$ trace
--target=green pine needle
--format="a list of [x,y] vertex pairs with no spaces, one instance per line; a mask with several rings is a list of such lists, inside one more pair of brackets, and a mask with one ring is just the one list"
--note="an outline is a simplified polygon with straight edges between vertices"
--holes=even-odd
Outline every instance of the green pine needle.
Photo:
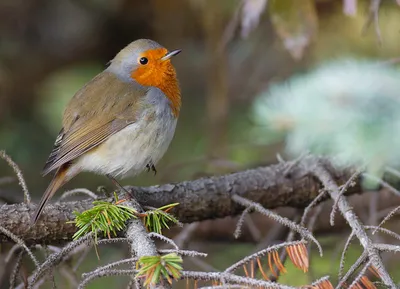
[[162,234],[162,229],[166,228],[169,229],[168,222],[173,222],[171,223],[178,224],[178,220],[167,212],[177,205],[179,205],[179,203],[174,203],[172,204],[166,205],[157,209],[149,211],[146,212],[145,223],[146,228],[151,232],[155,232],[159,234]]
[[136,277],[141,278],[141,277],[145,278],[144,285],[148,287],[159,283],[161,278],[165,278],[171,285],[172,283],[171,277],[176,280],[180,278],[183,269],[181,265],[183,261],[181,257],[175,253],[171,253],[163,256],[144,256],[139,259],[138,262],[140,269]]
[[117,196],[115,193],[115,203],[112,203],[104,201],[93,201],[93,207],[81,213],[74,210],[75,220],[67,223],[74,223],[79,230],[73,235],[74,241],[92,231],[95,235],[95,243],[97,243],[97,232],[103,232],[105,236],[111,237],[111,232],[115,237],[117,232],[124,229],[128,220],[135,216],[136,211],[129,207],[121,205],[121,201],[119,201]]

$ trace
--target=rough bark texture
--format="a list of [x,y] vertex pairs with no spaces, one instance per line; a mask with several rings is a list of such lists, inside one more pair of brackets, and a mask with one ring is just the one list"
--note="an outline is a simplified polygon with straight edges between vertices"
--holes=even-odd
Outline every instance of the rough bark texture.
[[[172,212],[181,222],[186,223],[235,215],[241,212],[243,208],[231,201],[231,195],[236,194],[259,203],[269,209],[285,206],[302,208],[309,204],[318,193],[322,186],[316,178],[292,163],[287,162],[217,177],[205,178],[173,184],[167,184],[159,186],[143,187],[128,187],[133,193],[138,202],[143,206],[157,207],[176,202],[181,203]],[[73,224],[65,224],[73,219],[73,211],[82,211],[92,207],[92,200],[59,203],[48,205],[38,223],[33,227],[29,221],[35,207],[24,204],[3,205],[0,209],[0,224],[4,227],[23,239],[26,243],[55,243],[70,240],[76,229]],[[342,171],[334,170],[327,162],[325,166],[339,185],[345,183],[352,173],[351,171]],[[362,192],[358,185],[349,189],[348,194]],[[0,234],[0,242],[6,242],[7,238]],[[285,174],[290,167],[289,173]]]

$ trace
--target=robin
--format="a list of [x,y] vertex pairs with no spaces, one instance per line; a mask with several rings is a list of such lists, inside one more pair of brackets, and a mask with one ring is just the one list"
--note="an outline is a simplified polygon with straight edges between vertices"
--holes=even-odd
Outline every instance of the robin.
[[156,172],[155,165],[165,153],[174,135],[175,130],[181,107],[181,93],[175,69],[171,62],[171,57],[179,54],[181,50],[169,51],[155,41],[144,39],[140,39],[133,42],[120,51],[110,63],[109,67],[92,79],[75,94],[68,104],[64,112],[61,131],[56,139],[53,149],[43,169],[43,176],[55,170],[55,174],[44,194],[31,220],[36,223],[45,205],[58,189],[78,174],[84,171],[88,171],[107,176],[116,185],[120,187],[116,179],[136,175],[146,169]]

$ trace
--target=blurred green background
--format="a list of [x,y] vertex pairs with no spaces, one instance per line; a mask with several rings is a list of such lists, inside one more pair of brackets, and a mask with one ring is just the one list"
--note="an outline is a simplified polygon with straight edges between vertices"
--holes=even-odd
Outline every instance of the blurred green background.
[[[296,73],[301,73],[326,60],[349,57],[383,60],[400,57],[400,8],[395,1],[383,0],[379,12],[379,24],[382,41],[378,39],[373,23],[367,27],[370,1],[294,0],[266,1],[200,0],[109,0],[1,0],[0,5],[0,149],[4,149],[21,168],[32,195],[37,201],[48,184],[50,177],[41,177],[40,172],[50,152],[61,125],[61,118],[64,106],[78,89],[103,69],[119,50],[137,38],[152,38],[169,49],[183,49],[182,53],[174,59],[182,89],[183,106],[175,137],[167,153],[157,167],[157,176],[145,173],[135,178],[123,180],[121,184],[146,185],[187,180],[203,176],[221,174],[276,162],[276,154],[282,150],[282,142],[272,134],[270,145],[259,146],[249,132],[252,127],[250,109],[255,97],[268,88],[271,83],[284,80]],[[194,240],[192,247],[211,253],[206,261],[221,270],[255,248],[255,241],[249,237],[234,241],[230,233],[219,234],[212,222],[208,222]],[[313,259],[313,278],[327,274],[337,275],[337,257],[330,257],[342,236],[325,232],[323,236],[327,251],[326,257]],[[95,191],[100,184],[112,188],[107,178],[87,173],[79,176],[66,185],[65,189],[84,187]],[[289,267],[289,273],[280,281],[293,285],[307,284],[313,279],[298,270]],[[23,196],[16,182],[0,186],[0,193],[10,200],[21,201]],[[92,283],[89,288],[124,288],[127,279],[109,278]],[[117,247],[100,249],[102,264],[120,258],[127,253]],[[80,270],[87,271],[97,266],[99,261],[91,254]],[[13,176],[12,170],[0,161],[0,177]],[[357,258],[357,249],[350,252],[349,263]],[[269,230],[261,223],[259,230],[263,234]],[[66,289],[75,287],[64,282]],[[357,3],[356,11],[350,3]],[[199,269],[194,263],[188,267]]]

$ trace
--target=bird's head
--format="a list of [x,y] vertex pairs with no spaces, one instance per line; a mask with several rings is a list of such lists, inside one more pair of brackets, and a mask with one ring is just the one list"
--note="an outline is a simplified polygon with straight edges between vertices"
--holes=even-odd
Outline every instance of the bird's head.
[[169,51],[155,41],[147,39],[140,39],[131,43],[120,51],[111,62],[110,66],[108,70],[114,73],[121,79],[125,81],[134,81],[145,86],[151,86],[159,88],[171,101],[173,104],[173,108],[179,112],[180,106],[180,91],[175,69],[171,62],[171,58],[181,52],[181,50],[177,50]]
[[110,69],[113,72],[123,79],[130,79],[146,86],[162,86],[163,82],[167,82],[172,80],[172,78],[176,78],[176,73],[170,59],[181,52],[181,50],[177,50],[169,51],[155,41],[147,39],[139,39],[129,44],[119,52],[111,62]]

